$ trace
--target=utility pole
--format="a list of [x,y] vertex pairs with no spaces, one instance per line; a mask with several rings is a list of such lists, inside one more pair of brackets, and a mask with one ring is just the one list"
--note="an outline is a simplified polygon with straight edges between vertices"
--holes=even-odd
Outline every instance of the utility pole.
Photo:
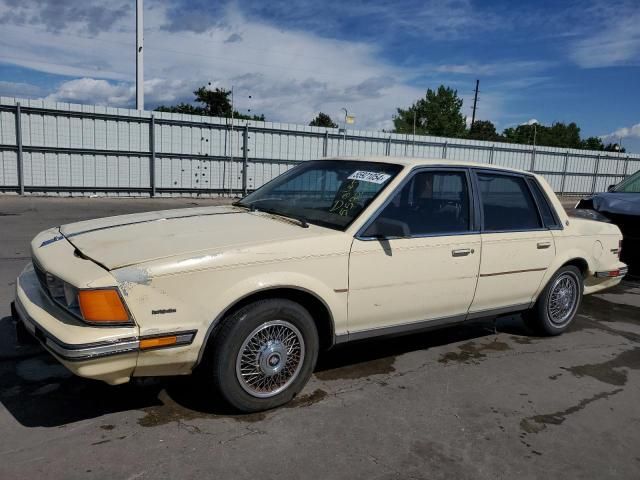
[[476,80],[476,84],[475,91],[472,116],[472,121],[470,127],[471,128],[472,128],[475,121],[477,104],[479,85],[479,80]]
[[144,87],[143,82],[144,82],[143,59],[143,0],[136,0],[136,110],[144,110]]

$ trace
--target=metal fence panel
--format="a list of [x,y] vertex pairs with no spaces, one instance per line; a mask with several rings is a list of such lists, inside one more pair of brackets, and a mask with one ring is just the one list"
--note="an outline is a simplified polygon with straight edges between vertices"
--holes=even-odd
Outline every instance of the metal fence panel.
[[[97,192],[110,195],[198,195],[239,194],[243,188],[255,189],[302,161],[337,155],[409,156],[479,162],[532,171],[542,174],[558,193],[584,194],[602,190],[640,169],[640,155],[621,154],[484,142],[472,140],[354,130],[342,130],[269,122],[260,122],[124,109],[0,97],[0,190],[58,194],[84,194]],[[244,169],[243,137],[247,128],[247,163]],[[15,116],[19,109],[19,124]]]

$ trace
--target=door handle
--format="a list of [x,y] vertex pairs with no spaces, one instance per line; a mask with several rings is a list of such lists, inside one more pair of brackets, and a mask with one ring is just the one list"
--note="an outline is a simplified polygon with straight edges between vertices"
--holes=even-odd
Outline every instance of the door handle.
[[552,242],[548,241],[537,242],[537,248],[540,249],[546,249],[550,247]]
[[474,253],[474,250],[469,248],[465,248],[461,249],[456,249],[452,250],[452,256],[455,257],[466,256],[472,253]]

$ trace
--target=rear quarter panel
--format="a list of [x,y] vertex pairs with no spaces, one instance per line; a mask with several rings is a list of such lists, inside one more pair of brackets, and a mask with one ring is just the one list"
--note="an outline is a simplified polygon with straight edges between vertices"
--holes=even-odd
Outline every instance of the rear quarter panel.
[[607,279],[598,279],[593,276],[596,271],[611,270],[623,266],[615,252],[618,248],[622,235],[618,227],[613,224],[568,216],[560,201],[544,178],[536,176],[552,204],[562,225],[562,230],[552,230],[556,251],[556,255],[545,275],[536,296],[537,297],[557,270],[570,261],[580,259],[586,261],[588,267],[585,276],[585,293],[589,293],[601,286],[612,286],[619,282],[619,279],[613,283]]

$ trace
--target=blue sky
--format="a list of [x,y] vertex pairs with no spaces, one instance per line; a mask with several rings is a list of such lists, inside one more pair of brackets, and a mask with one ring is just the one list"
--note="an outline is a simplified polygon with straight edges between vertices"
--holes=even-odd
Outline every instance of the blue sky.
[[[239,109],[265,113],[269,120],[305,124],[320,110],[339,119],[342,106],[356,114],[357,127],[369,129],[389,128],[396,107],[407,107],[429,88],[444,84],[457,88],[465,102],[464,113],[470,116],[474,81],[480,79],[479,118],[493,121],[499,130],[535,119],[545,125],[555,121],[577,122],[584,136],[605,136],[605,142],[621,140],[629,151],[640,152],[640,1],[528,1],[415,0],[399,1],[275,0],[269,1],[145,0],[145,88],[147,107],[190,100],[192,90],[205,83],[228,88],[233,84]],[[134,0],[0,0],[0,95],[128,107],[134,104]]]

